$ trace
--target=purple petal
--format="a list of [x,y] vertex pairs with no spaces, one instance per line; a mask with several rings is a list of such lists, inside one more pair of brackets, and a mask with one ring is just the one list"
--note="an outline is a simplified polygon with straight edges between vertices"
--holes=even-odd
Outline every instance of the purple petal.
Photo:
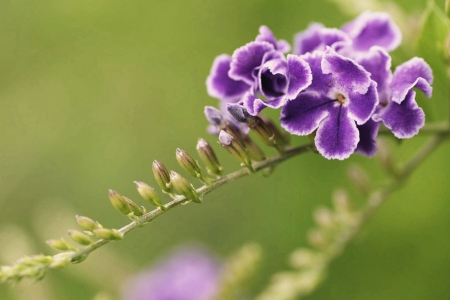
[[234,51],[230,67],[229,74],[230,77],[235,80],[241,80],[245,82],[250,85],[254,85],[254,69],[261,66],[264,55],[268,52],[274,50],[274,46],[272,44],[265,42],[251,42]]
[[296,99],[288,101],[286,103],[281,110],[281,126],[287,131],[292,134],[299,135],[309,135],[317,128],[322,120],[327,117],[329,113],[329,109],[336,101],[325,97],[315,92],[303,92]]
[[242,103],[243,105],[250,115],[256,116],[262,110],[267,107],[275,109],[279,108],[286,102],[286,98],[284,97],[277,98],[269,101],[264,101],[260,99],[255,97],[252,93],[248,92],[242,97]]
[[388,98],[390,93],[389,84],[392,79],[392,72],[390,71],[391,65],[391,58],[386,51],[379,47],[375,46],[370,49],[367,53],[357,61],[364,69],[370,73],[370,78],[377,83],[377,90],[379,95],[379,99],[380,103],[387,104],[389,99]]
[[312,80],[312,75],[310,66],[303,59],[296,55],[287,55],[287,62],[289,73],[289,83],[288,90],[286,96],[289,100],[296,98],[299,93],[311,84]]
[[346,24],[341,29],[348,34],[353,41],[353,48],[357,51],[367,51],[373,46],[379,46],[388,51],[394,50],[401,43],[401,33],[397,25],[392,20],[388,14],[379,12],[373,13],[365,12],[354,20]]
[[348,158],[355,150],[359,141],[359,133],[354,121],[347,117],[347,108],[342,105],[338,105],[329,110],[329,115],[319,126],[315,139],[315,143],[318,151],[327,159],[337,159],[342,160]]
[[228,76],[228,72],[230,68],[231,58],[229,55],[223,54],[216,57],[214,61],[209,75],[206,82],[208,94],[211,96],[222,100],[233,101],[240,99],[244,93],[250,89],[249,85],[242,81],[237,81],[232,79]]
[[381,123],[373,121],[371,118],[365,124],[357,126],[359,133],[360,140],[355,151],[368,157],[372,157],[376,154],[377,150],[376,141],[376,137],[378,133],[379,127]]
[[391,95],[391,100],[395,102],[400,104],[406,96],[409,91],[413,88],[417,88],[423,91],[427,97],[431,97],[432,89],[431,85],[430,85],[433,81],[433,77],[431,68],[429,66],[422,58],[415,57],[410,60],[397,67],[394,73],[391,85],[392,94]]
[[325,74],[332,74],[333,84],[337,89],[348,94],[354,92],[362,94],[365,94],[371,84],[370,74],[361,66],[354,61],[338,54],[330,48],[328,48],[322,60],[322,72]]
[[419,130],[425,124],[425,115],[422,109],[416,104],[415,97],[416,94],[414,90],[410,90],[403,101],[399,104],[391,101],[379,114],[377,113],[373,115],[373,121],[382,121],[393,133],[396,137],[402,139],[411,137],[417,134]]
[[331,46],[337,42],[350,42],[350,40],[346,33],[338,29],[332,28],[326,28],[321,24],[317,23],[313,23],[309,25],[308,29],[295,35],[294,40],[294,54],[299,55],[318,50],[324,51],[326,48],[326,46]]
[[288,66],[286,61],[283,57],[283,59],[273,59],[268,61],[262,65],[259,71],[258,77],[260,93],[268,99],[272,100],[278,97],[280,97],[286,94],[288,88],[289,80],[287,76],[288,70]]
[[281,40],[277,41],[271,30],[266,26],[262,25],[259,29],[259,34],[254,41],[259,42],[267,42],[271,44],[275,47],[275,49],[284,53],[290,51],[290,45],[286,42],[288,41]]
[[376,90],[376,84],[373,80],[366,94],[362,94],[356,93],[351,93],[349,96],[348,113],[350,118],[354,120],[360,125],[366,123],[370,118],[374,112],[378,104],[378,94]]
[[312,75],[312,83],[308,86],[307,91],[314,91],[318,92],[322,94],[327,94],[329,89],[331,88],[333,83],[333,79],[331,74],[324,74],[322,71],[322,65],[321,67],[323,57],[325,52],[319,51],[314,51],[314,52],[303,55],[301,57],[310,67]]

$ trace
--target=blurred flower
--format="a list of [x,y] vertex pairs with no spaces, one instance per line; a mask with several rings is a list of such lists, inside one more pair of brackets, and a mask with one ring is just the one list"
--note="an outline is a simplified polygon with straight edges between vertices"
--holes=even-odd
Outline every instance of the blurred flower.
[[126,286],[122,299],[127,300],[207,300],[212,299],[217,292],[220,278],[220,263],[206,251],[200,248],[183,248],[175,251],[170,255],[158,263],[152,268],[143,272],[130,280]]

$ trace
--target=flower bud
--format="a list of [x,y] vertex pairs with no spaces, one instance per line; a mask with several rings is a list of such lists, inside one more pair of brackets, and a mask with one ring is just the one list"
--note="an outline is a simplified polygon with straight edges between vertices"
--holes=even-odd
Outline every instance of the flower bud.
[[227,105],[228,112],[232,115],[235,120],[239,122],[244,123],[253,131],[262,142],[269,146],[276,147],[277,142],[276,142],[274,133],[271,130],[267,125],[260,117],[256,116],[251,116],[243,106],[235,103],[231,103]]
[[123,239],[123,234],[118,231],[119,230],[114,229],[98,228],[93,231],[94,235],[99,238],[107,240],[118,240]]
[[351,165],[353,166],[350,166],[347,172],[348,176],[350,180],[354,185],[363,195],[367,195],[370,191],[371,190],[371,186],[366,172],[360,167],[356,165]]
[[46,243],[52,248],[56,250],[64,251],[73,250],[74,248],[70,245],[63,239],[51,239],[46,241]]
[[171,183],[177,192],[183,195],[187,198],[195,202],[200,203],[202,203],[201,202],[195,189],[186,179],[179,174],[174,171],[171,171],[170,174]]
[[247,167],[251,172],[254,172],[253,167],[252,169],[251,161],[247,153],[243,147],[233,136],[226,132],[227,131],[222,130],[219,135],[219,141],[222,146],[223,147],[243,166]]
[[261,161],[265,159],[266,157],[265,155],[259,146],[247,135],[243,136],[243,146],[244,146],[247,153],[251,159],[252,160],[257,161]]
[[159,207],[163,208],[164,207],[161,202],[159,196],[155,190],[153,188],[146,184],[142,182],[134,181],[134,182],[139,193],[144,199],[153,205]]
[[180,166],[187,172],[192,176],[195,177],[202,178],[202,172],[199,165],[198,164],[187,152],[177,147],[176,152],[176,158]]
[[127,202],[120,194],[113,190],[110,190],[109,193],[109,197],[111,202],[115,209],[123,214],[129,214],[131,211],[129,206]]
[[77,243],[85,246],[89,245],[93,242],[92,241],[88,236],[81,232],[77,230],[69,230],[68,233],[71,239]]
[[208,142],[203,139],[199,139],[197,144],[196,149],[201,159],[206,166],[207,170],[209,174],[218,176],[219,177],[221,176],[223,168],[220,165],[214,151]]
[[124,200],[126,201],[128,206],[129,206],[130,211],[136,216],[142,216],[143,214],[142,210],[130,199],[126,197],[123,196]]
[[216,127],[220,127],[224,126],[224,120],[222,112],[216,108],[211,106],[206,106],[204,110],[205,115],[207,119],[210,124],[216,126]]
[[160,162],[156,160],[152,163],[152,168],[154,176],[158,184],[164,192],[169,193],[169,194],[173,192],[171,186],[169,173],[165,166]]
[[81,228],[88,231],[92,231],[97,228],[99,228],[101,227],[99,223],[89,218],[84,216],[80,216],[76,215],[76,221]]

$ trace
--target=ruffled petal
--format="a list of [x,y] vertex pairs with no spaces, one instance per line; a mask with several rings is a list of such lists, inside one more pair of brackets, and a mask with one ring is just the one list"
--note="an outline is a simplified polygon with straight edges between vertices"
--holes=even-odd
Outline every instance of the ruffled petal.
[[353,41],[353,48],[357,51],[368,51],[373,46],[379,46],[387,51],[391,51],[398,47],[401,42],[401,33],[399,28],[392,20],[388,14],[379,12],[372,13],[370,12],[365,12],[354,20],[346,24],[341,29],[348,34]]
[[354,120],[360,125],[366,123],[370,118],[374,112],[378,104],[378,94],[376,90],[376,84],[373,80],[366,94],[353,93],[349,94],[348,114],[349,118]]
[[208,94],[213,97],[223,100],[230,101],[235,101],[241,98],[244,93],[250,89],[249,85],[242,81],[237,81],[232,79],[228,76],[228,72],[230,68],[231,58],[229,55],[223,54],[216,57],[214,61],[209,75],[206,82],[207,90]]
[[381,123],[380,122],[376,122],[371,119],[369,119],[365,124],[357,126],[359,133],[360,140],[359,141],[355,152],[357,152],[368,157],[372,157],[376,154],[377,150],[376,141],[376,137],[378,133],[379,127]]
[[379,97],[380,103],[387,104],[389,100],[390,92],[389,85],[392,79],[391,64],[391,58],[386,51],[379,47],[375,46],[370,49],[364,56],[357,60],[360,65],[364,67],[364,69],[370,73],[370,78],[377,83],[377,90]]
[[242,98],[242,104],[249,114],[254,116],[258,115],[260,111],[267,107],[275,109],[279,108],[286,102],[286,98],[284,97],[275,98],[275,99],[267,101],[264,101],[260,99],[255,97],[251,92],[247,92]]
[[377,122],[381,121],[393,132],[394,136],[401,139],[410,138],[418,133],[419,129],[422,128],[425,122],[425,115],[422,109],[417,104],[415,100],[416,92],[410,89],[404,100],[400,104],[391,101],[380,113],[375,113],[373,116],[373,120]]
[[333,83],[333,79],[331,74],[324,74],[322,71],[322,66],[321,66],[324,53],[323,51],[316,51],[300,56],[310,67],[312,75],[312,83],[308,86],[307,91],[313,91],[318,92],[322,94],[327,94],[332,87]]
[[347,117],[347,108],[342,105],[338,105],[329,110],[329,114],[319,126],[315,139],[316,148],[326,159],[337,159],[342,160],[348,158],[355,150],[359,141],[359,133],[354,121]]
[[287,59],[289,82],[288,90],[287,91],[286,98],[290,100],[296,98],[299,93],[310,85],[312,81],[312,76],[311,69],[307,62],[306,62],[300,57],[296,55],[288,55]]
[[353,92],[365,94],[371,84],[370,73],[368,72],[361,66],[354,61],[338,54],[330,48],[328,48],[323,57],[321,66],[323,74],[332,74],[333,82],[334,87],[342,92],[349,94]]
[[261,66],[264,55],[268,52],[274,50],[274,46],[267,42],[251,42],[234,51],[230,67],[229,74],[230,77],[235,80],[241,80],[245,82],[250,85],[254,85],[254,69]]
[[336,101],[325,97],[315,92],[303,92],[296,99],[288,101],[286,103],[281,110],[281,126],[287,131],[292,134],[299,135],[307,135],[312,133],[319,125],[322,120],[327,117],[329,113],[329,109]]
[[263,25],[264,26],[260,26],[259,31],[259,33],[255,40],[257,42],[267,42],[271,44],[275,47],[275,49],[284,53],[289,52],[290,50],[290,46],[288,42],[284,40],[278,40],[278,42],[273,34],[273,33],[268,27]]
[[258,76],[259,90],[265,98],[272,100],[278,97],[283,96],[287,92],[289,83],[288,74],[288,66],[287,62],[284,58],[282,59],[273,59],[268,61],[261,66]]
[[344,42],[349,43],[351,42],[347,34],[339,29],[331,28],[325,28],[322,24],[318,23],[313,23],[309,25],[308,29],[295,35],[294,40],[294,49],[293,54],[299,55],[318,50],[324,51],[326,48],[326,46],[331,46],[337,42]]
[[422,58],[415,57],[410,60],[397,67],[394,73],[391,85],[391,100],[399,104],[403,101],[409,91],[413,88],[417,88],[423,91],[427,97],[431,97],[432,91],[431,85],[433,81],[433,77],[431,68],[429,66]]

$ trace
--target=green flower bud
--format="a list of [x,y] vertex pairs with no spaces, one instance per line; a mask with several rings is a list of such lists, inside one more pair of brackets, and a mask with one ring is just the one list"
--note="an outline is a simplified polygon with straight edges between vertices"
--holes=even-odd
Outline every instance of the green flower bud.
[[98,228],[93,231],[94,235],[99,238],[107,240],[118,240],[123,239],[123,234],[121,234],[118,230],[114,229]]
[[247,153],[245,149],[243,147],[233,136],[226,132],[227,131],[221,130],[219,136],[219,141],[222,146],[243,166],[247,167],[250,171],[250,172],[254,172],[253,168],[252,167],[250,158]]
[[68,233],[71,239],[77,243],[85,246],[89,245],[93,242],[92,241],[88,236],[81,232],[77,230],[69,230]]
[[136,181],[134,181],[134,182],[139,193],[144,199],[153,205],[157,206],[158,207],[163,207],[163,206],[157,193],[154,189],[145,183]]
[[192,176],[195,177],[201,178],[202,176],[201,174],[202,172],[199,165],[198,164],[187,152],[177,147],[176,152],[176,158],[180,166],[187,172]]
[[123,196],[123,199],[126,201],[129,208],[132,213],[134,213],[135,216],[142,216],[143,214],[142,210],[130,199],[126,197]]
[[170,181],[170,176],[168,171],[165,166],[161,163],[159,161],[155,160],[152,165],[152,168],[154,176],[158,184],[164,192],[169,193],[173,193]]
[[64,239],[51,239],[46,241],[46,243],[52,248],[56,250],[63,251],[74,250],[74,247],[73,247],[67,243]]
[[223,168],[221,167],[219,162],[214,151],[208,142],[203,139],[199,139],[197,144],[196,149],[201,159],[206,166],[207,170],[209,174],[218,176],[219,178],[222,174],[222,172]]
[[88,231],[92,231],[97,228],[99,228],[101,227],[99,223],[89,218],[84,216],[80,216],[76,215],[76,221],[81,228]]
[[112,204],[116,210],[123,214],[128,214],[132,211],[131,210],[126,200],[119,194],[115,191],[114,190],[110,190],[109,193],[109,197]]
[[271,119],[261,116],[261,118],[268,127],[274,134],[275,136],[276,143],[283,147],[288,146],[290,142],[290,135],[282,132],[279,129],[274,123]]
[[170,175],[171,183],[177,192],[183,195],[187,198],[195,202],[200,203],[202,203],[201,202],[195,189],[184,177],[177,173],[171,170]]
[[247,135],[246,134],[243,138],[243,146],[244,146],[247,153],[251,159],[252,160],[257,161],[261,161],[265,159],[265,155],[259,146]]

